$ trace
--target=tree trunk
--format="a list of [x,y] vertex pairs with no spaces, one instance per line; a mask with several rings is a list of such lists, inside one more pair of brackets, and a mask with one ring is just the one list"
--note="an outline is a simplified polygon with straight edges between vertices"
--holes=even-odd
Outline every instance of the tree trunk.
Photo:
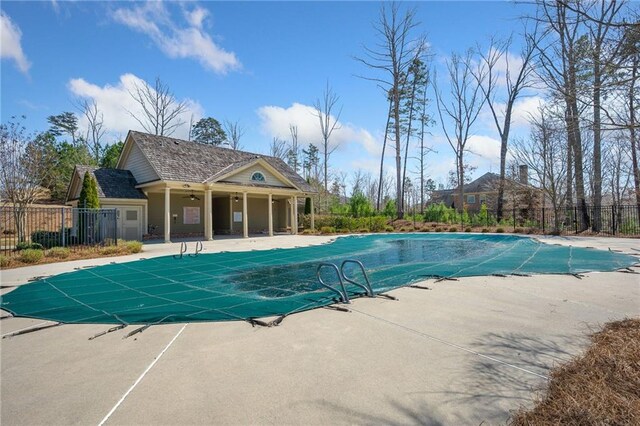
[[377,212],[381,210],[381,201],[383,181],[383,171],[384,159],[386,147],[388,136],[389,125],[391,117],[392,100],[390,98],[389,102],[389,106],[387,116],[387,121],[386,121],[384,138],[380,164],[380,169],[378,189],[376,208]]
[[396,178],[397,176],[396,188],[397,218],[402,219],[404,215],[404,211],[402,203],[402,190],[403,184],[401,180],[402,176],[401,161],[401,141],[400,120],[399,89],[396,84],[393,90],[394,104],[394,125],[396,149]]
[[412,125],[413,117],[414,101],[416,86],[416,78],[414,77],[412,84],[411,96],[410,97],[409,114],[407,134],[405,145],[404,159],[402,177],[402,207],[403,213],[405,209],[404,203],[405,187],[406,171],[408,152],[409,145],[411,134]]
[[635,193],[638,215],[640,218],[640,173],[638,161],[638,153],[640,150],[640,145],[636,139],[635,103],[635,94],[634,90],[637,79],[638,65],[639,59],[636,57],[633,62],[631,80],[629,92],[629,122],[630,138],[634,184]]
[[500,167],[500,176],[498,192],[497,209],[496,215],[499,222],[503,217],[504,201],[504,196],[506,168],[506,159],[508,148],[508,143],[510,128],[513,104],[516,100],[514,99],[508,102],[505,115],[504,126],[501,136]]
[[464,166],[462,149],[460,153],[457,157],[458,169],[459,195],[459,203],[457,208],[462,215],[464,208]]
[[601,142],[602,138],[601,125],[601,86],[602,82],[601,69],[599,61],[599,48],[594,55],[594,70],[593,105],[593,197],[592,204],[596,207],[594,211],[593,224],[593,232],[599,232],[600,228],[600,220],[599,207],[602,203],[602,177],[601,154]]

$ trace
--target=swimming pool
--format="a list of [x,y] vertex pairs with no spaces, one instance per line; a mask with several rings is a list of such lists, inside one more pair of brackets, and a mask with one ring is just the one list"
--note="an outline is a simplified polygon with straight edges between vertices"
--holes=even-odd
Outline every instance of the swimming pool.
[[[14,315],[71,323],[151,324],[177,322],[242,320],[290,314],[332,304],[337,301],[336,294],[318,284],[316,272],[320,263],[340,264],[344,259],[357,259],[363,263],[374,290],[380,292],[404,286],[433,277],[457,278],[469,276],[523,274],[577,274],[590,271],[611,271],[637,264],[636,257],[608,251],[545,244],[535,239],[507,235],[443,234],[384,234],[342,237],[328,244],[300,248],[206,254],[178,259],[168,256],[89,268],[45,278],[21,286],[1,297],[0,307]],[[350,298],[363,295],[362,288],[347,284],[346,289]],[[320,276],[327,282],[337,283],[337,275],[327,268]],[[362,275],[350,268],[348,275],[362,281]]]

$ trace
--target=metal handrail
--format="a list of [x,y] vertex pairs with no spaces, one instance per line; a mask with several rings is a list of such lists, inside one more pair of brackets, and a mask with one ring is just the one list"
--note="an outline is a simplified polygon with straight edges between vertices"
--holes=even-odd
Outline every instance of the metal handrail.
[[[345,281],[346,281],[363,289],[369,297],[376,297],[373,291],[369,280],[366,272],[364,266],[361,261],[353,259],[347,259],[342,262],[340,269],[340,273]],[[345,265],[349,263],[353,263],[359,266],[365,279],[366,284],[361,284],[346,276],[344,269]]]
[[[336,265],[332,263],[322,263],[318,265],[316,274],[318,281],[322,286],[338,294],[340,299],[343,303],[350,303],[350,301],[345,288],[340,271]],[[323,267],[328,267],[333,268],[336,272],[342,291],[330,286],[323,281],[320,275],[320,272]]]
[[202,251],[203,247],[202,242],[198,241],[197,243],[196,241],[195,253],[191,254],[188,254],[188,256],[192,257],[196,257]]
[[187,246],[186,242],[183,242],[182,241],[179,255],[173,255],[173,258],[176,259],[182,259],[183,255],[183,254],[187,252]]

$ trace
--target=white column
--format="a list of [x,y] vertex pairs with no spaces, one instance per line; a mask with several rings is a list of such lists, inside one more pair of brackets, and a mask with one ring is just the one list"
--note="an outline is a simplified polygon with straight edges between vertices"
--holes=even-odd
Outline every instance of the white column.
[[295,196],[293,197],[294,203],[294,219],[293,221],[295,225],[295,230],[294,234],[298,234],[298,200],[297,196]]
[[164,229],[164,237],[165,243],[170,243],[170,226],[171,222],[170,199],[170,188],[166,186],[165,191],[165,203],[164,208],[165,212]]
[[204,222],[205,230],[205,240],[209,241],[213,240],[212,212],[212,191],[209,189],[205,189],[205,203],[204,210],[205,218]]
[[268,196],[268,228],[269,236],[273,236],[273,200],[271,192]]
[[229,220],[230,234],[234,233],[233,232],[233,225],[234,217],[233,219],[234,204],[233,206],[234,200],[233,198],[230,194],[229,199],[229,213],[230,217]]
[[310,197],[310,213],[311,215],[310,220],[310,224],[311,230],[315,230],[314,210],[313,198],[314,197]]
[[290,206],[289,211],[290,220],[289,221],[291,233],[291,235],[295,235],[295,230],[294,225],[295,227],[294,220],[294,206],[293,197],[291,197],[289,201]]
[[244,238],[248,238],[249,234],[248,229],[248,222],[247,201],[247,193],[243,191],[243,236]]

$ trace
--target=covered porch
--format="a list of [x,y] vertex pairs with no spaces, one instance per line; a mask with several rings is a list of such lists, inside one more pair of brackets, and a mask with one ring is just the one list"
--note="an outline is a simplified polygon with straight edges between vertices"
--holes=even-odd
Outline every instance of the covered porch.
[[[190,183],[172,183],[162,182],[155,185],[148,185],[142,188],[148,199],[147,220],[148,228],[147,233],[159,236],[169,243],[172,238],[201,238],[212,241],[214,235],[236,235],[248,238],[250,234],[272,236],[277,233],[287,232],[293,234],[298,234],[298,225],[299,205],[309,194],[287,188],[249,188],[242,186],[217,184],[201,185]],[[314,228],[313,205],[311,212],[311,227]]]

